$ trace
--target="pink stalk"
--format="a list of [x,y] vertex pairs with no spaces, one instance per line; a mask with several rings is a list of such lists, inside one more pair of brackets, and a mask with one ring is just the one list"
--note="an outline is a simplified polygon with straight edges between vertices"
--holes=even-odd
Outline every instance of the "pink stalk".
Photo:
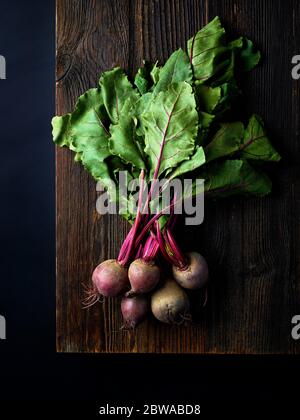
[[159,245],[160,250],[167,261],[173,265],[175,264],[176,266],[176,261],[173,256],[170,255],[166,250],[164,240],[162,234],[160,230],[159,224],[156,221],[156,228],[157,238]]
[[143,248],[142,244],[140,244],[137,252],[135,256],[135,259],[141,258],[143,254]]
[[175,226],[178,219],[178,215],[172,214],[172,215],[168,221],[167,224],[168,229],[172,232]]
[[154,236],[153,232],[150,232],[150,235],[146,242],[142,258],[146,260],[151,260],[155,259],[156,256],[159,249],[159,244],[157,240],[155,234]]
[[139,226],[141,215],[141,208],[143,195],[144,185],[144,170],[141,171],[140,180],[140,187],[138,203],[137,212],[136,218],[134,224],[127,237],[125,240],[126,244],[124,249],[123,249],[121,254],[122,258],[122,259],[118,261],[123,265],[127,265],[131,256],[131,253],[135,243],[135,238],[139,228]]
[[135,247],[137,247],[140,243],[144,237],[145,235],[151,227],[167,210],[172,208],[174,205],[175,204],[171,204],[171,205],[162,210],[150,219],[147,224],[146,224],[137,238],[135,242]]
[[125,256],[126,252],[127,249],[131,238],[132,233],[133,235],[134,226],[135,225],[133,225],[127,235],[123,243],[119,252],[118,259],[119,262],[123,260]]
[[149,253],[149,249],[150,250],[152,245],[153,239],[151,235],[152,234],[150,234],[147,239],[143,248],[143,254],[142,252],[143,257]]
[[167,221],[166,228],[168,228],[172,231],[176,223],[178,217],[177,213],[175,216],[174,209],[175,205],[176,195],[175,195],[171,203],[173,206],[171,208],[169,220]]
[[187,266],[187,262],[185,257],[181,251],[175,240],[172,235],[168,228],[167,230],[166,228],[165,237],[166,241],[168,245],[172,251],[177,261],[175,265],[178,266],[183,269]]

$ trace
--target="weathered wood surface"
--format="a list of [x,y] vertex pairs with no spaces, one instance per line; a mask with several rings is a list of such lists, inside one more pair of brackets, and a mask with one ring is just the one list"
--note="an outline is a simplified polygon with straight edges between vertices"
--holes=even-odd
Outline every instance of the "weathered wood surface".
[[184,228],[180,236],[185,249],[199,249],[207,258],[211,269],[210,298],[206,310],[199,313],[198,325],[186,327],[172,327],[159,324],[152,320],[133,333],[120,332],[121,319],[118,300],[109,300],[88,310],[81,310],[82,283],[88,284],[94,266],[102,260],[116,256],[120,245],[128,229],[128,225],[117,216],[101,217],[95,212],[96,194],[95,183],[73,159],[72,153],[66,150],[57,149],[57,350],[61,352],[254,353],[300,353],[300,343],[292,340],[290,335],[292,315],[300,312],[300,259],[299,251],[300,220],[300,123],[300,83],[291,79],[291,57],[300,52],[300,3],[296,0],[275,1],[267,0],[211,0],[57,0],[57,115],[71,111],[77,97],[87,89],[96,86],[100,72],[118,65],[126,69],[132,75],[144,58],[163,62],[175,48],[184,47],[186,40],[211,18],[218,14],[233,33],[246,34],[260,47],[264,54],[262,65],[250,75],[244,86],[246,95],[245,112],[255,111],[264,117],[274,142],[284,158],[274,172],[275,187],[272,196],[264,199],[232,199],[218,203],[206,203],[205,223],[194,233]]

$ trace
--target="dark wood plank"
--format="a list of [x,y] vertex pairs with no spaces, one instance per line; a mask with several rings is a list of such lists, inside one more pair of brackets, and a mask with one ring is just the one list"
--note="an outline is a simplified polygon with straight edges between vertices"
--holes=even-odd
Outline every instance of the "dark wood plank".
[[82,285],[89,283],[92,270],[100,261],[117,255],[119,247],[128,229],[128,225],[117,216],[101,217],[96,213],[95,206],[97,196],[94,182],[73,159],[72,154],[66,150],[57,149],[57,350],[65,352],[133,352],[182,353],[300,353],[300,344],[290,339],[291,317],[300,312],[299,237],[300,191],[298,163],[300,156],[299,90],[300,83],[291,79],[291,57],[299,52],[300,16],[300,4],[295,0],[279,1],[263,0],[209,0],[57,0],[57,115],[71,111],[77,97],[87,89],[96,86],[100,72],[120,64],[131,76],[144,59],[164,61],[174,49],[185,46],[186,40],[211,18],[218,14],[233,33],[246,34],[259,45],[265,56],[262,65],[245,81],[245,113],[256,112],[264,116],[274,142],[285,158],[274,172],[275,189],[273,195],[265,199],[235,199],[206,203],[205,223],[193,234],[188,228],[181,229],[181,240],[185,249],[197,249],[207,257],[211,267],[210,301],[205,311],[198,314],[197,324],[186,327],[173,327],[160,325],[151,319],[134,333],[120,332],[121,319],[118,299],[109,300],[86,311],[81,309]]

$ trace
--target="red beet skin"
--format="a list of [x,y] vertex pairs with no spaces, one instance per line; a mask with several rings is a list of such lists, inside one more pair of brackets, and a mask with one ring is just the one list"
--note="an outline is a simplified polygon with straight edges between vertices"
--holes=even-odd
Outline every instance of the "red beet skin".
[[129,297],[124,297],[121,302],[121,311],[123,316],[124,326],[126,328],[133,329],[145,320],[149,311],[150,307],[148,299],[144,296],[140,295],[139,296]]
[[128,271],[128,275],[131,286],[131,292],[129,293],[134,293],[139,294],[146,293],[150,291],[155,288],[159,281],[160,277],[160,270],[158,266],[152,261],[146,261],[140,258],[132,262],[130,266]]
[[123,266],[115,259],[111,259],[103,262],[96,267],[93,273],[92,278],[93,283],[97,289],[100,294],[106,297],[111,297],[116,296],[120,294],[125,291],[129,284],[128,279],[128,274],[127,269]]
[[207,283],[208,279],[208,267],[206,261],[203,256],[195,252],[191,252],[186,254],[188,265],[186,269],[181,270],[180,268],[173,266],[173,276],[177,283],[184,288],[189,289],[199,289],[203,287]]

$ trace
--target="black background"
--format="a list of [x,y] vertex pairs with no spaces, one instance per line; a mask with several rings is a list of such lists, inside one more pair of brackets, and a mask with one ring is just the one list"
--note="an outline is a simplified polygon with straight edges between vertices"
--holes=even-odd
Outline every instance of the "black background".
[[[108,402],[139,405],[144,403],[167,402],[187,403],[200,402],[207,414],[217,408],[222,411],[228,408],[230,413],[242,402],[247,412],[259,402],[267,409],[282,407],[287,410],[296,406],[299,400],[298,387],[293,384],[299,378],[300,368],[299,358],[280,356],[251,357],[241,356],[229,356],[107,355],[55,354],[55,192],[54,175],[55,171],[54,150],[51,140],[50,120],[55,111],[55,1],[34,1],[2,0],[0,4],[0,54],[7,58],[7,80],[0,80],[0,160],[0,213],[1,249],[0,314],[5,316],[7,321],[7,340],[0,341],[0,413],[5,401],[75,401],[68,404],[69,413],[82,400],[87,412],[96,414],[98,405]],[[10,405],[11,410],[21,406]]]

